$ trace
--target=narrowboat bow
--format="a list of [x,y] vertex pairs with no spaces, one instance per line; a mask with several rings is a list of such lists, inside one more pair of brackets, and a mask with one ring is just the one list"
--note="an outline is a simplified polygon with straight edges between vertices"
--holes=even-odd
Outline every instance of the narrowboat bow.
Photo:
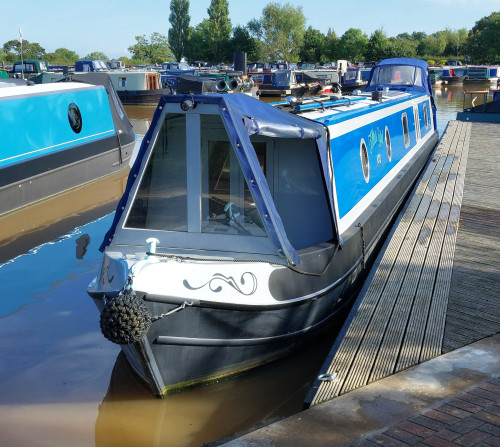
[[351,303],[392,221],[428,159],[437,141],[434,105],[427,63],[413,59],[388,59],[374,66],[365,92],[353,96],[331,97],[299,101],[294,97],[271,106],[243,94],[219,95],[163,95],[129,176],[126,191],[119,204],[112,225],[102,243],[103,258],[96,277],[87,289],[101,312],[100,326],[105,337],[121,346],[130,363],[157,396],[235,374],[289,353],[299,341],[308,340]]

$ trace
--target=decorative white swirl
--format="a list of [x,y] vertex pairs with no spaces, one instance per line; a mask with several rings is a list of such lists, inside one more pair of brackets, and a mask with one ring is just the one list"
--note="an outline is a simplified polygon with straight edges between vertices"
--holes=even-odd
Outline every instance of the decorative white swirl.
[[[211,279],[205,283],[197,287],[190,285],[187,280],[182,280],[185,287],[191,290],[198,290],[208,285],[211,291],[217,293],[221,292],[223,289],[223,285],[227,284],[233,288],[240,293],[246,296],[252,295],[256,291],[257,287],[257,280],[254,274],[250,272],[244,272],[241,277],[239,286],[232,276],[227,277],[219,273],[215,273]],[[241,286],[244,286],[246,282],[245,276],[250,277],[251,287],[251,291],[246,293],[246,292],[242,290]],[[222,282],[222,284],[217,285],[218,282]]]

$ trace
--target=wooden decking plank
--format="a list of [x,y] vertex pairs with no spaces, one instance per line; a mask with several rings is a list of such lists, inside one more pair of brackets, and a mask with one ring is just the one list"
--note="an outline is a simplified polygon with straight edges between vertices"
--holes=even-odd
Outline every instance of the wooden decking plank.
[[[332,382],[322,382],[313,400],[313,404],[340,394],[346,378],[353,367],[352,363],[357,355],[362,341],[377,305],[382,291],[392,270],[393,263],[387,261],[395,258],[397,254],[416,213],[422,206],[426,207],[430,202],[430,197],[424,193],[429,184],[434,188],[439,177],[435,172],[440,172],[445,162],[440,158],[435,158],[429,162],[427,169],[425,170],[412,198],[405,210],[398,226],[398,230],[393,236],[385,252],[380,266],[374,276],[369,290],[363,299],[353,321],[347,331],[329,367],[326,372],[330,374],[336,374],[337,380]],[[439,145],[436,150],[442,149],[445,145]]]
[[423,341],[419,363],[441,354],[446,318],[446,312],[453,268],[454,251],[463,194],[463,188],[468,157],[471,127],[470,123],[463,123],[460,135],[461,144],[457,145],[456,179],[450,185],[443,208],[450,206],[450,210],[444,212],[448,214],[435,285],[429,312],[429,316]]
[[[446,352],[481,338],[476,331],[490,335],[499,331],[498,317],[500,319],[498,283],[500,236],[500,210],[498,198],[500,194],[500,188],[497,180],[500,157],[498,151],[492,149],[491,142],[500,137],[500,130],[498,125],[474,123],[472,128],[469,161],[464,189],[463,208],[460,220],[460,227],[456,242],[454,270],[450,289],[446,323],[442,351]],[[489,333],[484,329],[489,327]]]
[[[401,315],[405,313],[404,308],[411,307],[412,297],[408,297],[404,300],[399,299],[400,306],[397,305],[398,297],[405,296],[401,289],[416,242],[422,235],[421,229],[429,210],[436,206],[432,198],[440,188],[443,177],[447,175],[453,161],[446,151],[442,151],[440,159],[435,165],[426,188],[423,192],[423,197],[407,232],[396,258],[392,258],[388,261],[398,266],[392,270],[388,280],[389,284],[379,301],[379,305],[376,309],[367,332],[371,334],[369,340],[362,340],[358,354],[354,360],[352,366],[354,373],[348,376],[341,391],[345,392],[361,386],[386,374],[387,368],[381,367],[374,372],[374,367],[379,367],[376,361],[379,357],[382,365],[387,363],[394,364],[399,353],[399,345],[396,340],[401,337],[401,332],[405,328],[398,323],[402,320]],[[419,271],[408,277],[418,281]],[[382,342],[384,337],[387,341],[387,347]],[[447,151],[453,146],[449,145]],[[397,323],[390,326],[391,322]]]
[[[419,229],[419,233],[415,241],[409,241],[412,254],[406,274],[390,320],[371,373],[369,381],[374,381],[391,374],[394,370],[397,361],[400,355],[401,344],[406,331],[407,323],[414,300],[415,294],[430,241],[439,208],[439,203],[444,192],[444,181],[447,177],[453,159],[448,155],[445,160],[444,166],[441,172],[429,207],[426,212],[424,220]],[[415,349],[414,344],[410,349]],[[425,317],[423,323],[425,324]]]
[[[313,405],[363,385],[371,381],[418,362],[442,348],[448,294],[451,279],[456,237],[471,130],[471,124],[451,121],[398,223],[397,227],[388,243],[373,278],[364,295],[354,318],[336,352],[327,372],[337,374],[336,382],[322,382],[313,400]],[[453,340],[455,326],[450,323],[461,323],[461,319],[454,316],[450,320],[448,345],[460,343],[469,338],[459,334],[458,341]]]

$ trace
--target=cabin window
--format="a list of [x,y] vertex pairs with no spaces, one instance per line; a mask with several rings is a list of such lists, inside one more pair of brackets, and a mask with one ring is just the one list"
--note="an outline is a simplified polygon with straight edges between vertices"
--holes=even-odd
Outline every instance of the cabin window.
[[404,141],[405,147],[408,148],[410,144],[410,137],[409,133],[408,120],[406,112],[402,114],[402,122]]
[[[274,152],[272,172],[266,174],[277,211],[282,221],[288,239],[295,249],[298,250],[333,240],[333,226],[327,191],[325,185],[320,162],[315,141],[311,139],[286,139],[282,138],[269,142],[269,146],[274,145]],[[267,169],[271,171],[271,165]]]
[[385,130],[385,139],[388,161],[391,162],[392,158],[392,148],[391,144],[390,133],[388,128],[386,125]]
[[415,105],[413,108],[414,119],[415,123],[415,134],[417,142],[421,138],[420,123],[419,114],[418,105]]
[[360,149],[360,156],[363,175],[365,182],[367,183],[369,182],[370,174],[370,169],[368,153],[366,144],[364,140],[364,139],[361,140]]
[[[229,142],[225,128],[219,115],[200,115],[201,130],[202,196],[202,233],[221,233],[257,236],[266,236],[261,219],[237,158]],[[265,157],[262,153],[265,149],[265,145],[256,145],[256,151],[261,154],[259,160],[265,172]]]
[[428,108],[427,103],[424,103],[423,106],[424,118],[425,128],[427,129],[429,126],[429,119]]
[[135,228],[174,231],[187,231],[187,181],[186,158],[186,115],[176,114],[167,115],[157,138],[136,194],[132,207],[125,223],[126,227]]
[[121,87],[126,87],[127,85],[127,78],[125,77],[119,77],[118,80],[118,86]]

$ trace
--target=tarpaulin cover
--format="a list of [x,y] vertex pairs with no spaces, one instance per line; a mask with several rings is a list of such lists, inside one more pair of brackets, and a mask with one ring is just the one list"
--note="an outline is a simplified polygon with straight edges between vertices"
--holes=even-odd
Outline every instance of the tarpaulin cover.
[[139,170],[155,128],[162,125],[159,121],[165,103],[181,103],[187,99],[196,103],[217,104],[226,127],[248,185],[252,188],[252,193],[258,209],[267,232],[279,254],[286,257],[290,263],[297,264],[301,261],[294,248],[288,240],[280,217],[276,209],[264,175],[250,140],[250,135],[257,134],[281,138],[314,139],[321,161],[331,207],[333,211],[333,186],[328,135],[326,127],[322,124],[278,109],[244,94],[236,93],[232,94],[184,95],[163,95],[155,112],[152,123],[144,139],[129,177],[125,192],[117,208],[113,223],[100,247],[101,251],[111,242],[118,222],[128,200],[133,183],[139,179]]

